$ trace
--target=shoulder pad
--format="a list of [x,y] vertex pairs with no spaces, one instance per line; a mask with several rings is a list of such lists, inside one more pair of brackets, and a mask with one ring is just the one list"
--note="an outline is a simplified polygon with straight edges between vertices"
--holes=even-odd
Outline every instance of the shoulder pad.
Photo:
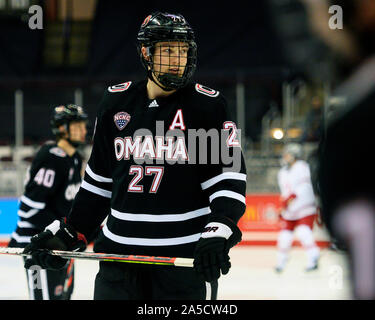
[[66,152],[62,150],[62,149],[58,147],[54,147],[49,150],[50,153],[62,158],[67,156]]
[[218,96],[220,92],[205,86],[197,83],[195,86],[195,90],[200,93],[210,97],[216,97]]
[[132,82],[130,81],[127,82],[118,84],[111,86],[108,87],[108,91],[113,93],[120,92],[128,90]]

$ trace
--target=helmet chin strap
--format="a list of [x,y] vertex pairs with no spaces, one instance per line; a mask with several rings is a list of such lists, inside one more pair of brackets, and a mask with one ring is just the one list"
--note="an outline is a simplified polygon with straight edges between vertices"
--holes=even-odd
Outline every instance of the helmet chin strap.
[[148,78],[152,81],[159,87],[163,90],[169,92],[177,89],[163,87],[162,85],[158,83],[159,82],[155,80],[155,76],[156,77],[152,71],[153,70],[148,70]]

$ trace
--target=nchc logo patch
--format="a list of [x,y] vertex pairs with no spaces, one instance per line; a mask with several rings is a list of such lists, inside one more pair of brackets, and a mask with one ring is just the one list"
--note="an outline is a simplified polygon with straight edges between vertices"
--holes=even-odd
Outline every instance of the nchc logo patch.
[[131,118],[131,116],[126,112],[120,112],[114,115],[114,122],[116,126],[119,130],[123,130],[129,122]]

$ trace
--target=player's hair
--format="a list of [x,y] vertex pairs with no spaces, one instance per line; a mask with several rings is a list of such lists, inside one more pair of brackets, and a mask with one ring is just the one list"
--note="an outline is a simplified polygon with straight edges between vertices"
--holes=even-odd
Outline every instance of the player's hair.
[[[192,29],[186,20],[182,15],[158,12],[156,12],[146,17],[139,30],[137,38],[137,46],[142,64],[146,70],[148,78],[158,84],[155,79],[164,87],[161,88],[167,91],[178,89],[185,86],[192,77],[196,69],[197,57],[197,47],[195,42],[194,33]],[[173,42],[183,43],[184,46],[188,45],[187,62],[182,76],[169,73],[155,73],[154,56],[156,43],[161,42]],[[148,57],[146,59],[142,51],[142,47],[146,48]]]

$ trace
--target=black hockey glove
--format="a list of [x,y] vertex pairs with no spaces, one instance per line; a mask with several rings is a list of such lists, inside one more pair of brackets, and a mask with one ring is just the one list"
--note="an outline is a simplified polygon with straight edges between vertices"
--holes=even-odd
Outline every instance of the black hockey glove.
[[218,279],[222,273],[223,275],[228,273],[231,266],[229,255],[229,250],[234,246],[241,241],[242,233],[235,223],[225,217],[217,217],[214,219],[210,219],[210,222],[206,226],[197,244],[194,254],[194,268],[203,277],[206,282],[210,282]]
[[81,251],[85,250],[87,243],[86,239],[84,235],[75,231],[73,227],[65,223],[64,219],[56,220],[52,223],[42,232],[36,235],[31,238],[31,243],[26,246],[23,252],[31,255],[31,258],[26,259],[24,267],[28,269],[36,265],[40,266],[43,269],[47,269],[58,270],[64,267],[68,261],[68,259],[50,255],[45,249],[53,250],[74,251]]

